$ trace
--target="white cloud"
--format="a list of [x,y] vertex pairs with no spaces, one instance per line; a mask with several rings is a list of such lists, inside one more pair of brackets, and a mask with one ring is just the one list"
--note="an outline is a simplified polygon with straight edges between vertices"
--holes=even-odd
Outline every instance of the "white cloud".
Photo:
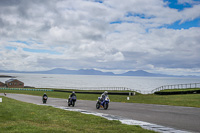
[[200,5],[194,5],[193,8],[189,8],[182,11],[181,13],[182,17],[181,22],[182,23],[186,21],[190,21],[196,19],[196,18],[200,18]]
[[[106,0],[102,3],[81,0],[53,1],[21,1],[13,3],[8,0],[7,2],[1,1],[0,6],[0,27],[1,25],[0,34],[1,38],[0,43],[0,69],[25,70],[39,70],[50,69],[55,67],[59,67],[75,69],[86,68],[106,69],[116,71],[123,71],[128,70],[143,69],[152,71],[157,70],[167,71],[179,69],[179,70],[190,69],[194,71],[199,69],[200,63],[198,59],[200,47],[199,46],[200,31],[199,27],[179,30],[174,29],[160,28],[166,25],[172,24],[177,21],[184,22],[196,19],[200,17],[200,5],[196,3],[190,8],[180,11],[168,7],[166,2],[155,0],[145,1],[147,0],[127,0],[122,2],[121,0]],[[48,52],[37,52],[37,50],[45,50]],[[193,1],[186,1],[185,2],[190,3]],[[117,22],[114,24],[109,24],[112,22]],[[54,52],[60,54],[51,54]],[[127,16],[128,12],[130,16]],[[19,41],[25,41],[25,43]]]

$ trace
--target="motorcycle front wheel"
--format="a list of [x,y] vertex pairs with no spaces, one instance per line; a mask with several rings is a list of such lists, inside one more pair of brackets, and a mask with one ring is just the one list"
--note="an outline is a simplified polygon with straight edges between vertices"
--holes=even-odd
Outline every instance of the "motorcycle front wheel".
[[104,109],[107,110],[108,108],[108,103],[104,103]]
[[72,101],[72,105],[74,108],[75,104],[75,101]]
[[99,109],[100,107],[100,103],[98,101],[96,104],[96,109]]
[[43,100],[43,104],[46,104],[46,100]]

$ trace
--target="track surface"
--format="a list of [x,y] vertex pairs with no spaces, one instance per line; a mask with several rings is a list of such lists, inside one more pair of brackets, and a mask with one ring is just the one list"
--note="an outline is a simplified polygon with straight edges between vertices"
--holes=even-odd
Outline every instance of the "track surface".
[[[180,130],[185,130],[191,132],[200,132],[200,108],[186,107],[176,106],[158,105],[148,104],[126,103],[111,102],[107,111],[102,109],[98,110],[94,107],[96,107],[96,101],[80,100],[78,100],[73,108],[78,109],[88,110],[90,111],[108,114],[120,116],[127,118],[136,120],[143,121],[160,125],[173,128]],[[42,104],[42,96],[37,96],[18,94],[7,94],[7,97],[15,99],[21,101],[37,104]],[[67,107],[67,99],[53,98],[49,97],[47,103],[49,105],[63,106]],[[4,94],[0,94],[1,96]]]

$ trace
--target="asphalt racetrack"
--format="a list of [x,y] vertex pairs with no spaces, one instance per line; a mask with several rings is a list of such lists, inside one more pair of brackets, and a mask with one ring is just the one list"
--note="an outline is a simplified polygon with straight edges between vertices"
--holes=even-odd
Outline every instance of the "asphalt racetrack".
[[[200,108],[189,107],[175,106],[160,105],[146,104],[128,103],[110,102],[108,110],[101,109],[97,110],[96,107],[96,101],[81,100],[77,100],[75,107],[70,108],[87,110],[89,111],[102,113],[120,116],[131,119],[136,120],[152,123],[172,128],[191,132],[200,132]],[[26,102],[31,103],[38,104],[42,104],[42,96],[37,96],[18,94],[9,94],[8,92],[7,97]],[[47,106],[48,105],[62,106],[67,107],[67,99],[53,98],[49,97],[47,102]],[[3,96],[2,92],[0,95]]]

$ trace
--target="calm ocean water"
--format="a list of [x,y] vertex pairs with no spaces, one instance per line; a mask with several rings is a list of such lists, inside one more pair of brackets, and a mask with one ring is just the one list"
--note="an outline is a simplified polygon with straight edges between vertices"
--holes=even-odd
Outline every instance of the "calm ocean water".
[[[89,75],[72,75],[52,74],[31,74],[11,73],[1,73],[1,75],[7,75],[16,76],[18,80],[24,82],[25,86],[31,86],[39,88],[56,88],[63,89],[73,87],[125,87],[130,88],[135,90],[139,90],[143,93],[148,92],[158,87],[165,85],[181,84],[194,83],[200,83],[200,78],[195,78],[175,77],[145,77],[125,76],[109,76]],[[0,81],[3,82],[11,78],[0,78]]]

